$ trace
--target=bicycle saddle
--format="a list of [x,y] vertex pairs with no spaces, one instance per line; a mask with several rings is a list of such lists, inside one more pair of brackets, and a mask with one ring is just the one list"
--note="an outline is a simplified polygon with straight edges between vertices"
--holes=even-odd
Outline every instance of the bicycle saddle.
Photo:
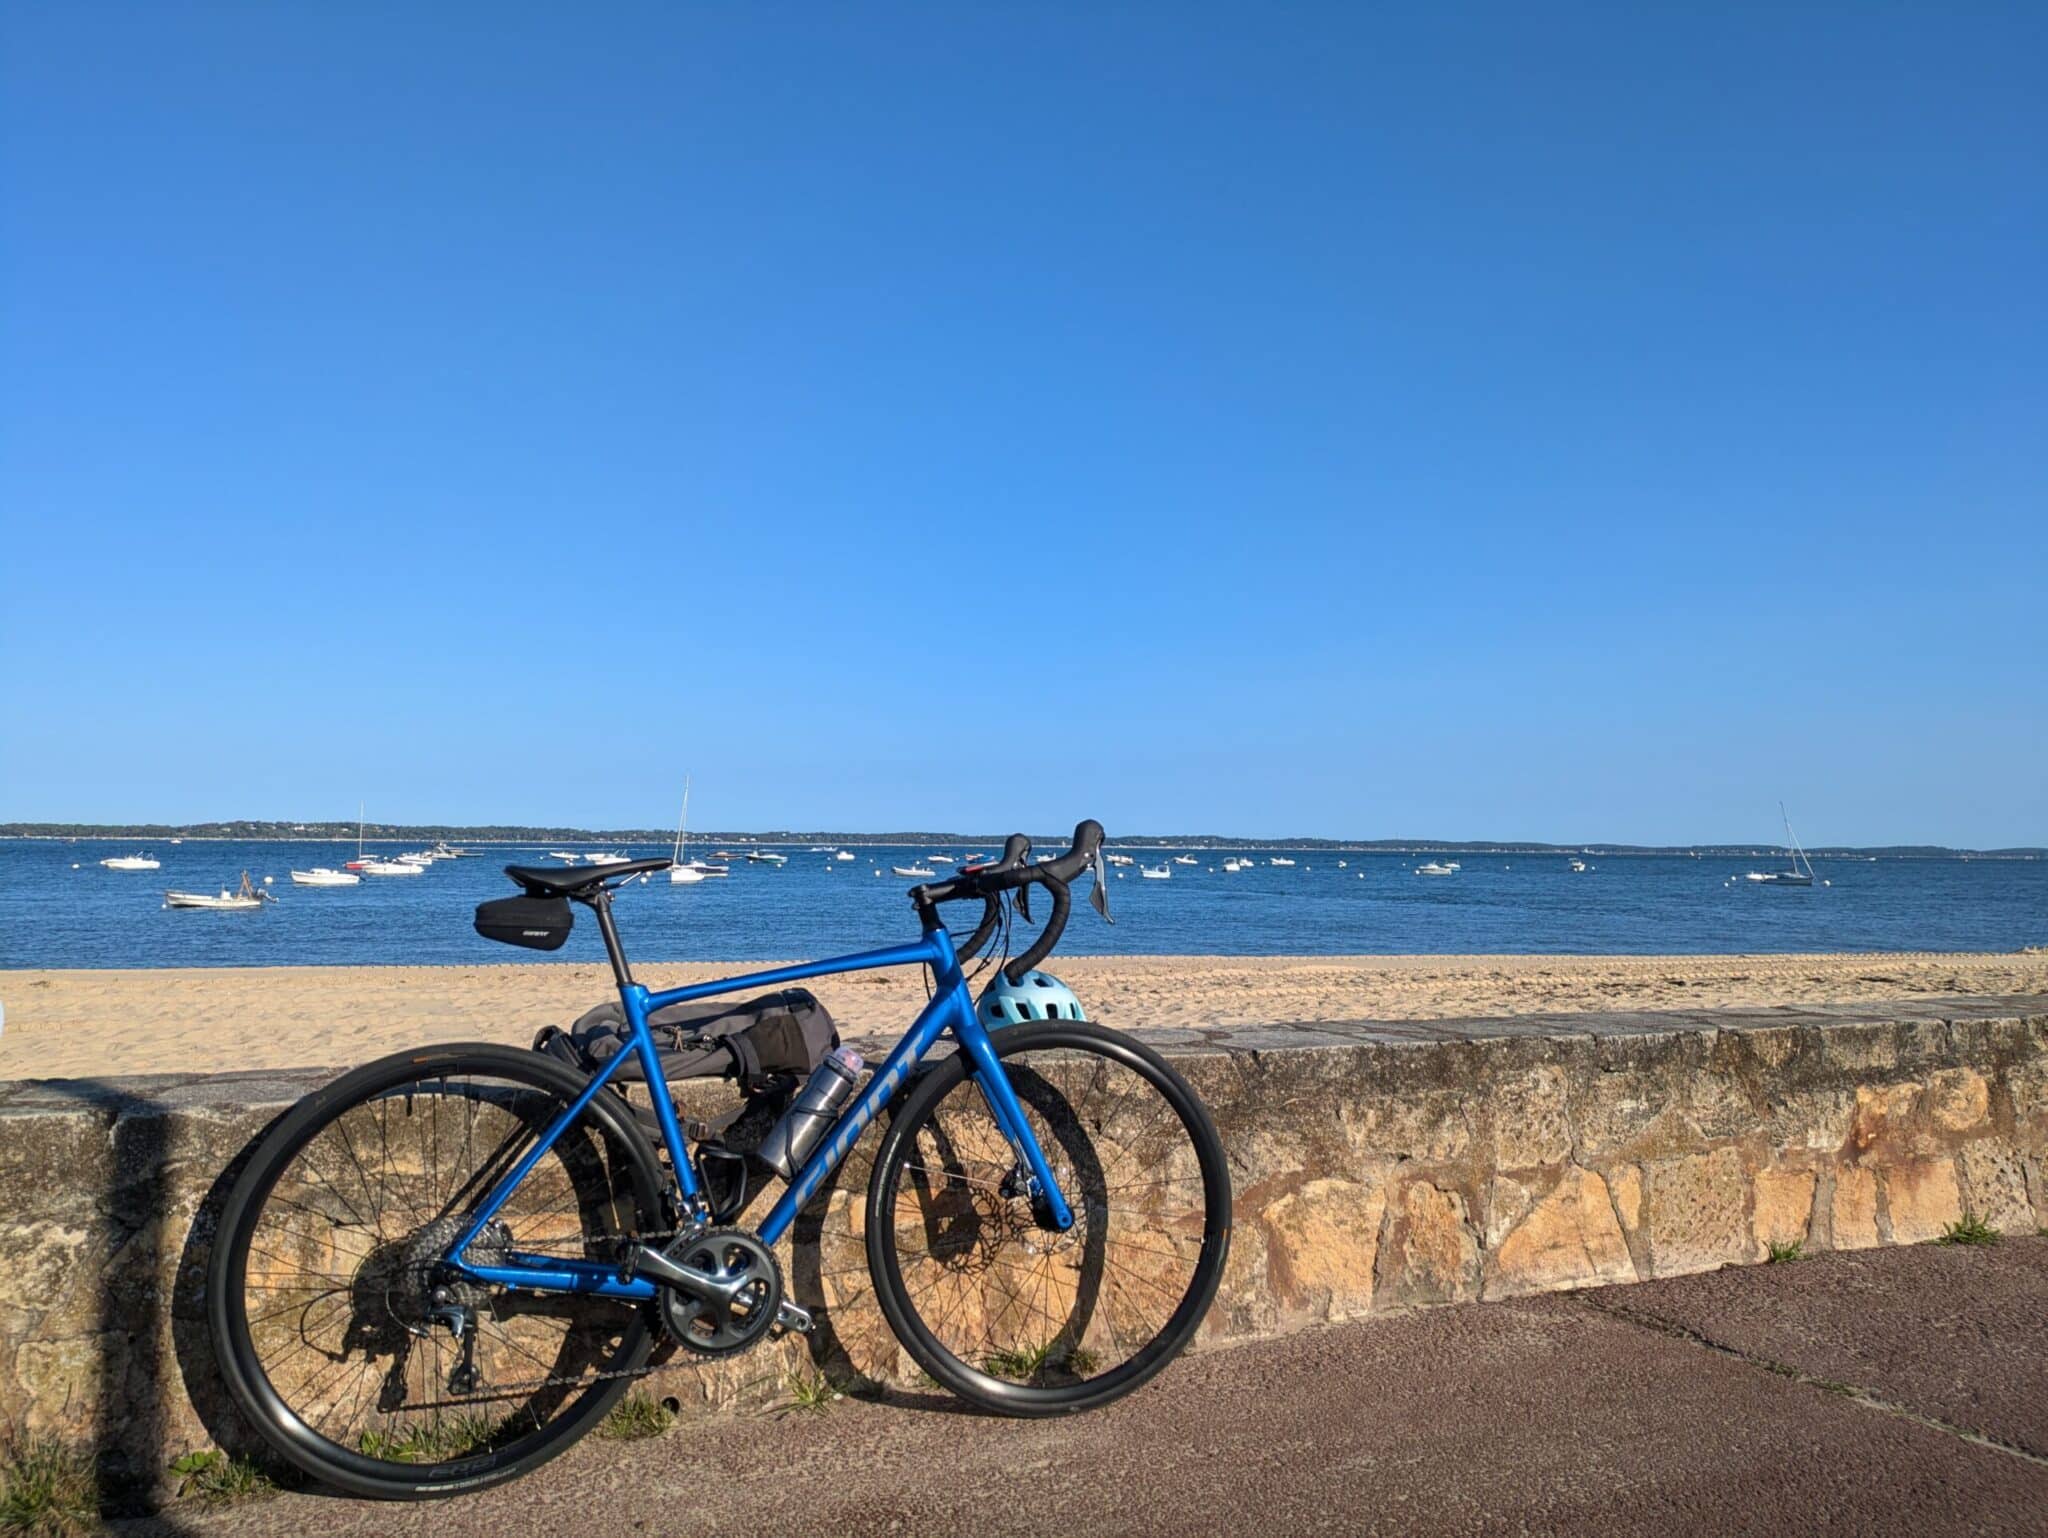
[[504,870],[511,879],[533,895],[576,896],[609,879],[666,869],[674,862],[666,857],[641,859],[580,867],[507,865]]

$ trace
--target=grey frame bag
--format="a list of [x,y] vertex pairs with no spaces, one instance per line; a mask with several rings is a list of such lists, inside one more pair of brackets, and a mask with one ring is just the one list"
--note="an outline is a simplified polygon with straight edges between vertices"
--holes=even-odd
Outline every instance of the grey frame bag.
[[[737,1002],[712,1000],[672,1005],[654,1012],[648,1020],[658,1045],[664,1076],[672,1082],[709,1077],[731,1077],[750,1098],[793,1087],[807,1076],[840,1041],[829,1012],[807,989],[790,987]],[[533,1048],[590,1074],[630,1047],[630,1031],[621,1005],[613,1000],[589,1010],[566,1029],[545,1026],[534,1040]],[[631,1059],[619,1065],[610,1082],[621,1087],[646,1081],[640,1062]]]

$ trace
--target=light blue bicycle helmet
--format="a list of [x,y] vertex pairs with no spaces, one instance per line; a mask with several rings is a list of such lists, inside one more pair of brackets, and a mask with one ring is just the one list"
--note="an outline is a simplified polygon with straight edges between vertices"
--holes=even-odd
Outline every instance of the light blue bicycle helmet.
[[1008,1025],[1040,1020],[1062,1020],[1081,1021],[1087,1018],[1081,1002],[1062,981],[1043,971],[1029,972],[1018,984],[1011,984],[1003,971],[998,968],[994,979],[983,992],[976,1006],[979,1017],[986,1026]]

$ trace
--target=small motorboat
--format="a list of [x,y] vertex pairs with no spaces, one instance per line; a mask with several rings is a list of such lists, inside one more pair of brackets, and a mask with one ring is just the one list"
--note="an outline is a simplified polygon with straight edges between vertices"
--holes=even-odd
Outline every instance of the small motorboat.
[[161,862],[153,856],[145,854],[111,857],[98,862],[103,868],[119,871],[152,871],[160,869]]
[[838,862],[852,862],[857,858],[853,853],[842,848],[834,854],[834,860]]
[[627,862],[632,857],[626,853],[591,852],[583,856],[586,864],[593,866],[622,863]]
[[1226,859],[1223,863],[1222,868],[1225,872],[1237,873],[1250,867],[1250,862],[1234,859]]
[[1431,861],[1416,868],[1415,874],[1419,876],[1446,877],[1455,874],[1458,868],[1455,864],[1449,864]]
[[296,885],[315,887],[339,887],[360,885],[360,874],[344,870],[338,871],[324,866],[303,871],[295,869],[290,872],[291,881]]
[[1148,880],[1169,880],[1172,876],[1172,871],[1170,865],[1162,864],[1159,868],[1139,866],[1141,878]]
[[1275,867],[1293,867],[1297,862],[1290,858],[1276,856],[1269,859],[1268,864]]
[[763,864],[779,867],[787,864],[788,856],[777,851],[749,851],[746,857],[747,863]]
[[265,902],[275,900],[252,884],[246,870],[242,874],[239,888],[232,892],[224,887],[217,896],[173,891],[166,892],[165,908],[194,909],[221,911],[246,911],[260,908]]
[[1197,857],[1190,855],[1184,855],[1173,858],[1172,863],[1179,865],[1193,867],[1199,864]]
[[418,876],[424,873],[425,865],[397,860],[366,860],[360,867],[362,874],[383,877]]
[[1572,858],[1569,862],[1569,870],[1573,873],[1587,873],[1590,868],[1584,860],[1577,858]]
[[935,870],[927,866],[914,865],[906,867],[892,865],[891,869],[896,876],[907,878],[928,878],[936,876]]
[[1135,863],[1134,857],[1120,853],[1105,855],[1105,863],[1111,866],[1129,867]]
[[925,863],[932,865],[951,865],[956,863],[955,857],[939,854],[928,854],[925,858]]

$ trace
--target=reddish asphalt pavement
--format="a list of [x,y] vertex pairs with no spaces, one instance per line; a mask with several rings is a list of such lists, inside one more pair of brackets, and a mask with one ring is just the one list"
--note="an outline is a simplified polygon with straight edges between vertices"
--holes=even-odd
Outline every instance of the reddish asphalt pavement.
[[454,1502],[394,1507],[305,1494],[121,1525],[129,1533],[380,1535],[499,1538],[504,1535],[879,1534],[1647,1534],[2048,1534],[2048,1239],[2027,1237],[1984,1248],[1923,1247],[1832,1256],[1575,1295],[1433,1310],[1200,1354],[1110,1410],[1053,1422],[1006,1422],[959,1411],[944,1397],[712,1421],[635,1444],[590,1440],[526,1481]]

